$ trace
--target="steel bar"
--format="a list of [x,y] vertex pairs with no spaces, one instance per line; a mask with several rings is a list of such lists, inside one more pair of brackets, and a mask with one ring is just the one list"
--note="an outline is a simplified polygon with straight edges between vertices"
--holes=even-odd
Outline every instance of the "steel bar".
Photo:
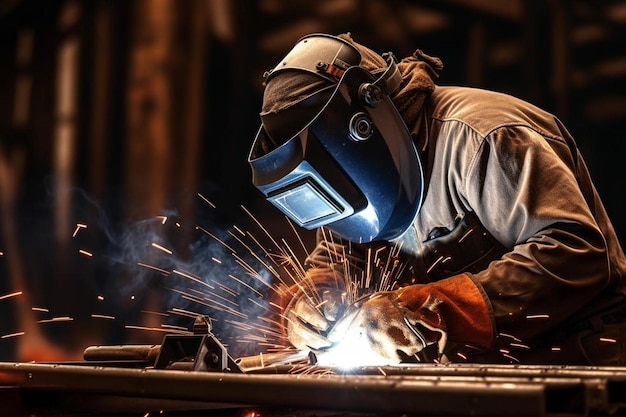
[[[24,404],[25,410],[43,415],[50,411],[60,415],[59,398],[85,396],[110,399],[108,407],[114,407],[113,399],[136,398],[145,404],[162,402],[171,406],[212,409],[218,407],[286,407],[300,409],[322,409],[348,412],[393,413],[432,416],[507,416],[511,417],[584,416],[589,413],[587,386],[578,378],[541,378],[475,377],[447,375],[437,378],[430,375],[366,375],[332,374],[311,366],[308,374],[236,374],[217,372],[192,372],[150,369],[132,369],[28,363],[0,363],[0,386],[20,387],[24,398],[37,398],[36,404]],[[77,402],[67,401],[63,405],[70,408]],[[55,398],[54,403],[46,404],[45,398]]]

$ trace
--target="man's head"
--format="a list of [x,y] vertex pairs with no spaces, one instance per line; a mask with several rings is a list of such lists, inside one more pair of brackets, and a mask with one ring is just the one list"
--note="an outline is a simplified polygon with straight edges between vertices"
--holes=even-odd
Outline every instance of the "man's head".
[[421,202],[423,181],[422,169],[418,154],[405,124],[389,96],[401,89],[403,78],[391,54],[380,55],[356,43],[347,35],[337,36],[314,34],[302,38],[277,66],[265,76],[266,85],[261,115],[262,125],[253,144],[249,158],[253,173],[253,182],[271,202],[298,224],[308,229],[324,226],[350,240],[363,242],[397,237],[409,226]]

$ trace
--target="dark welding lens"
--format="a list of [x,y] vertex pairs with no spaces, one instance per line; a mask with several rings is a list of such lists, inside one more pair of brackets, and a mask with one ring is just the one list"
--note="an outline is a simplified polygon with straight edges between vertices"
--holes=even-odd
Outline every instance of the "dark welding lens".
[[290,185],[277,191],[268,197],[268,200],[301,226],[308,228],[313,228],[326,223],[335,219],[345,211],[343,207],[337,203],[327,191],[316,185],[312,178],[307,178],[296,183]]
[[372,136],[374,131],[373,122],[367,114],[363,112],[359,112],[352,116],[349,122],[349,130],[350,138],[354,141],[363,141],[368,139]]

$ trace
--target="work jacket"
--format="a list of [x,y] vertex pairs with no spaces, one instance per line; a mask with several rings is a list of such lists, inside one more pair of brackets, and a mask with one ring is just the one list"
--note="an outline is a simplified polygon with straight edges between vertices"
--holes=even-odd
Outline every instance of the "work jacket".
[[[415,126],[409,126],[419,151],[425,171],[424,197],[414,220],[408,230],[391,241],[361,245],[335,238],[329,240],[327,231],[318,232],[318,245],[309,258],[308,266],[317,266],[347,256],[352,267],[340,267],[363,287],[382,290],[403,285],[436,281],[461,273],[468,275],[483,295],[492,321],[494,340],[489,348],[450,343],[447,355],[450,361],[522,363],[626,364],[626,325],[622,325],[622,310],[626,310],[626,257],[576,144],[564,126],[555,116],[510,95],[473,88],[439,86],[424,104],[422,114]],[[371,261],[384,252],[393,257],[392,261]]]

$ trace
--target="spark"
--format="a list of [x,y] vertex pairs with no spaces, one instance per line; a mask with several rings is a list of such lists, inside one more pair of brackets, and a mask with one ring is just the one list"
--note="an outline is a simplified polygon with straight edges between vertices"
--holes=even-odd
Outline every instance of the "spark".
[[473,233],[476,228],[477,227],[472,227],[466,231],[458,240],[458,243],[460,243],[464,241],[467,237]]
[[239,292],[213,279],[210,280],[213,282],[223,291],[234,297],[238,296],[241,294]]
[[[248,274],[255,279],[266,286],[267,288],[272,289],[272,286],[266,282],[264,280],[260,273],[248,264],[241,258],[234,254],[232,255],[236,258],[236,262],[245,269]],[[279,276],[272,267],[266,266],[267,270],[271,272],[274,276],[278,278]]]
[[[330,368],[321,368],[315,365],[308,365],[301,368],[303,369],[299,373],[298,371],[299,376],[303,376],[316,375],[321,377],[332,375],[336,373]],[[297,372],[292,372],[295,374]]]
[[162,316],[168,317],[169,315],[169,314],[161,312],[146,310],[141,310],[142,313],[157,315]]
[[95,314],[91,314],[92,319],[93,318],[97,318],[106,319],[114,320],[116,318],[113,316],[107,315]]
[[17,332],[9,334],[7,334],[0,336],[1,339],[11,338],[13,337],[22,336],[26,333],[23,331],[19,332]]
[[12,293],[11,293],[1,296],[0,295],[0,300],[12,297],[18,296],[23,294],[23,292],[21,291],[16,291]]
[[[265,328],[269,330],[274,328],[278,329],[281,327],[279,323],[274,320],[267,318],[268,317],[259,316],[258,319],[262,321],[264,321],[270,324],[271,327],[267,328],[267,327]],[[257,324],[257,326],[262,326],[259,324]]]
[[290,226],[294,234],[298,240],[300,244],[301,247],[308,256],[308,250],[307,252],[306,246],[302,240],[300,235],[295,228],[295,226],[293,222],[287,217],[285,215],[285,218],[287,222]]
[[85,228],[87,228],[87,226],[86,224],[78,223],[72,235],[72,237],[76,237],[80,229]]
[[[327,230],[326,229],[322,229],[323,240],[327,243],[332,247],[336,246],[333,235],[329,235]],[[332,257],[336,255],[337,257],[331,262],[337,263],[341,263],[342,260],[346,259],[345,256],[345,252],[342,254],[334,254],[331,250],[330,256]]]
[[304,276],[304,272],[305,270],[303,266],[302,266],[290,245],[283,239],[282,241],[285,246],[288,252],[287,260],[294,266],[296,271],[301,272]]
[[247,299],[259,307],[260,307],[269,312],[271,311],[270,309],[263,305],[250,298]]
[[255,293],[260,297],[263,297],[263,295],[258,291],[251,286],[247,284],[241,280],[237,278],[231,274],[229,274],[228,277],[234,280],[240,284],[251,290]]
[[170,272],[166,270],[159,268],[155,266],[149,265],[144,263],[138,262],[137,265],[143,267],[147,268],[160,272],[165,275],[170,275]]
[[[171,332],[172,330],[173,329],[160,328],[132,325],[127,325],[123,326],[127,329],[140,330],[152,331],[157,332]],[[189,334],[192,332],[186,331],[175,331],[176,333],[183,334]]]
[[617,343],[617,340],[612,338],[610,338],[600,337],[599,340],[603,342]]
[[555,351],[559,351],[562,349],[558,346],[554,346],[550,348],[552,349],[550,350]]
[[184,331],[188,331],[188,329],[187,328],[182,326],[178,326],[166,324],[164,324],[160,325],[164,328],[169,328]]
[[[268,271],[275,277],[282,282],[282,278],[275,270],[275,269],[268,264],[258,255],[244,242],[239,238],[231,233],[229,234],[238,241],[241,245],[245,247],[252,256]],[[259,272],[242,259],[240,256],[235,253],[231,254],[235,259],[237,263],[245,269],[249,274],[257,279],[268,287],[270,288],[272,287],[260,278],[262,278]],[[248,235],[251,239],[255,240],[256,244],[262,248],[261,244],[256,241],[252,235]],[[269,253],[265,250],[265,254],[269,257]]]
[[232,308],[222,304],[214,300],[207,300],[206,302],[199,299],[195,297],[188,295],[182,295],[182,298],[205,306],[220,311],[235,315],[242,318],[247,318],[248,316],[244,313],[242,313]]
[[518,342],[521,342],[521,339],[518,338],[513,335],[505,333],[498,333],[498,336],[506,337],[514,340]]
[[200,313],[196,312],[194,312],[179,308],[173,308],[171,311],[172,313],[187,317],[194,318],[194,319],[200,315],[202,315]]
[[246,336],[247,341],[251,342],[253,341],[262,342],[266,342],[267,340],[267,338],[262,336],[257,336],[250,334]]
[[[188,290],[190,291],[197,292],[201,295],[199,296],[194,295],[187,292],[172,287],[171,291],[180,294],[183,298],[194,302],[202,305],[206,305],[206,301],[212,301],[209,297],[213,293],[207,292],[206,294],[193,289]],[[236,303],[232,303],[237,307],[238,306]],[[227,308],[226,305],[222,307]],[[213,301],[216,303],[218,301]]]
[[2,251],[0,251],[0,256],[4,256],[4,252]]
[[155,217],[161,219],[161,223],[163,226],[166,222],[168,218],[167,216],[157,216]]
[[55,317],[50,319],[46,319],[37,321],[37,323],[43,323],[58,322],[69,321],[73,321],[74,319],[68,316],[64,316],[60,317]]
[[[364,288],[370,288],[371,284],[371,280],[373,275],[371,272],[373,268],[371,264],[372,260],[372,248],[368,248],[368,260],[367,271]],[[375,252],[374,259],[374,265],[378,265],[379,261],[379,257],[380,253],[385,248],[380,248]]]
[[461,357],[463,360],[467,360],[467,356],[465,355],[461,352],[457,352],[457,356]]
[[153,242],[151,245],[151,246],[156,248],[170,255],[172,255],[173,252],[170,250],[158,244]]
[[435,266],[436,266],[440,263],[444,263],[450,259],[451,259],[451,257],[447,257],[445,258],[442,256],[441,256],[427,269],[427,273],[430,273]]
[[179,275],[189,279],[200,284],[208,287],[209,288],[214,289],[210,285],[203,281],[198,277],[194,276],[190,273],[185,271],[173,270],[172,272]]
[[217,207],[210,201],[200,193],[196,194],[210,206],[214,209]]
[[[248,237],[260,248],[262,249],[266,257],[273,262],[275,266],[283,267],[287,264],[295,267],[294,262],[276,242],[272,237],[272,240],[282,255],[278,256],[285,261],[281,264],[276,262],[276,255],[271,253],[250,233],[248,233]],[[288,286],[284,281],[282,276],[273,267],[263,260],[247,245],[240,239],[231,233],[231,235],[241,243],[250,253],[250,254],[262,264],[264,268],[274,276],[281,285]],[[260,280],[266,285],[271,288],[271,286],[262,280],[258,272],[239,257],[237,260],[251,275]],[[297,281],[289,270],[285,270],[294,282]],[[304,271],[300,272],[296,270],[297,276],[301,276],[304,275]],[[264,230],[267,235],[267,230]]]
[[196,226],[196,229],[200,230],[221,244],[226,248],[232,253],[235,253],[236,251],[222,240],[210,232],[200,226]]
[[101,295],[98,295],[97,298],[99,301],[103,301],[104,299],[105,298]]
[[242,205],[241,207],[243,210],[259,227],[272,242],[276,248],[280,248],[280,247],[274,238],[268,231],[259,221],[246,207]]
[[93,254],[92,253],[82,249],[80,249],[79,252],[80,253],[83,255],[90,257],[93,257]]
[[[229,300],[225,297],[219,295],[213,292],[208,292],[209,295],[212,296],[216,297],[221,300],[232,305],[236,307],[239,307],[238,303],[235,302],[231,300]],[[211,299],[209,298],[208,298],[206,299]]]
[[520,360],[515,357],[509,354],[503,354],[503,356],[508,358],[516,362],[520,362],[518,361]]
[[511,348],[512,347],[516,347],[526,349],[530,349],[530,346],[520,343],[510,343]]
[[527,314],[526,319],[546,319],[550,318],[549,314],[536,314],[534,315],[528,315]]
[[226,319],[224,322],[229,324],[230,325],[237,327],[243,330],[250,330],[256,328],[256,325],[248,323]]
[[[201,300],[201,298],[199,298],[196,296],[182,290],[177,289],[175,288],[171,288],[171,292],[172,291],[181,295],[185,295],[191,298],[197,299],[199,303]],[[200,291],[196,291],[194,292],[198,292]],[[193,291],[193,290],[194,289],[190,290]]]
[[222,261],[214,257],[210,258],[215,262],[219,264],[222,264]]
[[[206,298],[210,296],[210,292],[206,292],[196,288],[188,288],[188,291],[195,293],[197,293],[199,297],[204,298]],[[174,289],[170,289],[171,291],[176,292],[185,293],[180,290]]]
[[292,347],[282,344],[277,344],[269,343],[265,342],[267,343],[256,343],[260,346],[264,346],[268,348],[269,349],[267,350],[272,349],[275,351],[281,351]]
[[49,312],[49,309],[37,307],[32,307],[31,310],[34,311],[45,312]]
[[279,305],[274,302],[270,302],[269,304],[279,310],[283,310],[283,307]]

